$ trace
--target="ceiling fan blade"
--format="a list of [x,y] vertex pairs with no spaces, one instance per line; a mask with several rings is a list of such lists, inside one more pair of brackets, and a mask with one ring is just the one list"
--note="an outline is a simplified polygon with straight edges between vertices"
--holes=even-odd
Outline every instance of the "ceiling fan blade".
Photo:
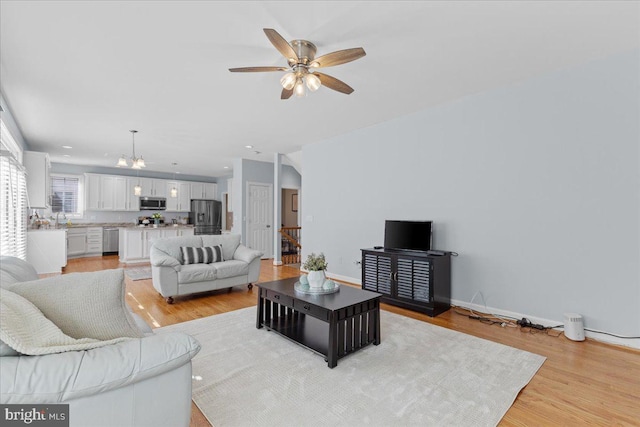
[[289,89],[283,88],[281,95],[281,99],[284,100],[288,99],[292,96],[293,92],[293,89]]
[[293,61],[294,62],[298,62],[298,57],[295,51],[292,47],[276,30],[268,28],[264,28],[263,30],[271,42],[276,48],[289,62]]
[[320,80],[322,85],[327,87],[333,90],[346,94],[350,94],[355,90],[348,85],[340,80],[328,75],[317,72],[312,73],[317,76]]
[[363,48],[359,47],[360,48],[354,48],[337,51],[323,55],[313,60],[309,66],[319,68],[324,67],[329,67],[346,63],[356,60],[366,55],[366,53]]
[[284,71],[288,71],[289,69],[285,67],[265,66],[259,66],[257,67],[248,67],[230,68],[229,71],[232,72],[263,72]]

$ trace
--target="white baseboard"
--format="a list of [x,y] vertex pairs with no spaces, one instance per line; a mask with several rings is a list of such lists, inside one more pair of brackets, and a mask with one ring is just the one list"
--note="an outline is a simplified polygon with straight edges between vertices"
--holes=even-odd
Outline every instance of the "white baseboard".
[[[490,312],[491,314],[509,317],[517,319],[525,318],[529,319],[532,323],[540,324],[549,327],[563,324],[563,321],[552,320],[533,316],[526,314],[508,311],[476,304],[471,304],[465,301],[455,300],[451,300],[451,304],[481,312]],[[585,331],[585,336],[592,339],[606,343],[619,345],[636,349],[640,349],[640,339],[626,339],[615,337],[601,333]],[[331,273],[327,273],[328,277],[353,284],[361,285],[361,279]]]
[[[462,307],[485,313],[489,312],[490,314],[518,319],[527,318],[533,323],[540,324],[547,327],[550,327],[563,324],[563,321],[551,320],[533,316],[526,314],[513,312],[485,306],[477,304],[470,304],[469,302],[457,300],[451,300],[451,304]],[[615,337],[601,333],[585,331],[585,336],[592,339],[610,344],[615,344],[636,349],[640,349],[640,339],[626,339]],[[560,327],[558,330],[562,330]]]
[[328,273],[327,276],[332,279],[335,279],[341,281],[347,282],[351,284],[355,284],[359,286],[361,286],[361,279],[356,279],[352,277],[340,275],[332,273]]

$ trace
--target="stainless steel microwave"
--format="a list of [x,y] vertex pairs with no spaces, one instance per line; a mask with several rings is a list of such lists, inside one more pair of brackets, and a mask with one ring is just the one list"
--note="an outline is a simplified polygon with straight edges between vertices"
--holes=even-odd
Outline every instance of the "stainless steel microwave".
[[166,198],[156,197],[140,197],[140,210],[166,210]]

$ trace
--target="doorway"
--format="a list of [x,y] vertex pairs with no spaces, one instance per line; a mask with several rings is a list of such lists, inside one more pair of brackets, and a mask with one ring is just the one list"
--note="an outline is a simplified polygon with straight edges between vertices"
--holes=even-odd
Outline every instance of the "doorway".
[[246,219],[247,235],[246,243],[248,247],[264,252],[263,259],[273,257],[273,232],[272,227],[273,219],[273,186],[270,184],[256,183],[247,182],[247,215]]

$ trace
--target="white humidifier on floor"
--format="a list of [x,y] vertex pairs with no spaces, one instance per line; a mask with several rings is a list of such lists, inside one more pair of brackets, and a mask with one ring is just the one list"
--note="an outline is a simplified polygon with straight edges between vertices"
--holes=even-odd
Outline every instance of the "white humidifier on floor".
[[583,318],[580,314],[574,313],[564,313],[564,333],[567,338],[574,341],[584,341],[585,339],[584,327]]

